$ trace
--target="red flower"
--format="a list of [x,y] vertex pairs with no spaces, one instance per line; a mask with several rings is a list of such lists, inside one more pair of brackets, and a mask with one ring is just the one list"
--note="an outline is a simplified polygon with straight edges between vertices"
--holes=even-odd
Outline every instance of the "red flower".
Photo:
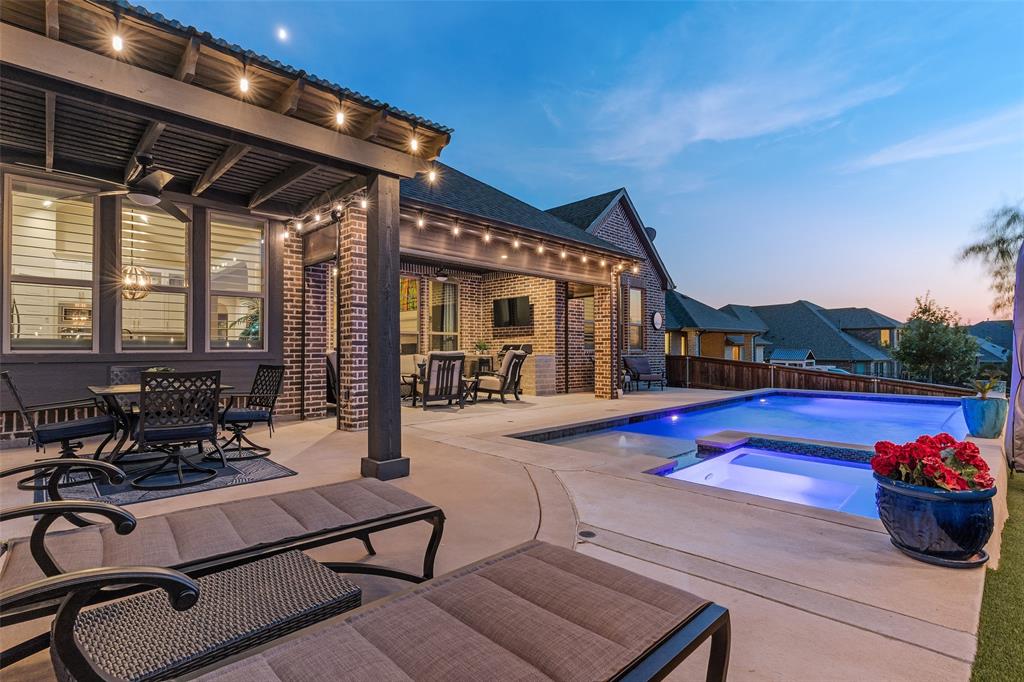
[[994,480],[992,476],[986,472],[979,472],[974,477],[974,481],[977,486],[982,489],[987,489],[994,486]]
[[880,475],[889,477],[893,474],[897,467],[895,459],[893,457],[885,455],[875,455],[870,461],[872,469]]
[[941,459],[937,457],[932,457],[930,456],[922,460],[923,473],[926,477],[933,478],[939,473],[944,465]]
[[940,433],[933,437],[933,439],[937,446],[942,449],[953,447],[958,443],[949,433]]
[[953,448],[955,457],[961,462],[968,463],[973,459],[979,457],[980,452],[977,446],[973,443],[964,441],[966,442],[959,442],[954,444]]

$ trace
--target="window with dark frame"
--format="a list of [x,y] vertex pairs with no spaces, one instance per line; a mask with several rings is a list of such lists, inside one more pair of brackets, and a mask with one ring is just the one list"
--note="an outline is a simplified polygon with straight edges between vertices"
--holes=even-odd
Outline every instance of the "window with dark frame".
[[267,226],[263,220],[217,214],[213,214],[210,221],[209,255],[209,302],[210,318],[209,345],[211,350],[263,350],[266,324],[266,270],[265,263]]
[[643,289],[631,287],[628,292],[627,331],[626,335],[627,351],[633,353],[643,352],[644,348],[643,327]]
[[12,180],[8,197],[10,224],[4,229],[10,231],[8,262],[10,306],[7,331],[10,350],[15,351],[65,351],[93,349],[95,318],[93,311],[96,288],[94,202],[91,198],[70,200],[65,198],[83,193],[83,189],[58,186],[30,180]]
[[595,328],[594,305],[594,296],[588,296],[583,299],[583,346],[584,350],[593,351],[595,347]]
[[[155,350],[186,350],[188,346],[188,323],[190,312],[188,285],[190,276],[188,226],[155,207],[141,207],[123,199],[121,210],[121,225],[120,254],[122,282],[120,337],[122,349],[134,351]],[[144,278],[145,286],[131,286],[135,283]]]
[[432,280],[429,287],[430,305],[430,350],[447,351],[459,350],[459,294],[458,285],[452,282],[443,282]]

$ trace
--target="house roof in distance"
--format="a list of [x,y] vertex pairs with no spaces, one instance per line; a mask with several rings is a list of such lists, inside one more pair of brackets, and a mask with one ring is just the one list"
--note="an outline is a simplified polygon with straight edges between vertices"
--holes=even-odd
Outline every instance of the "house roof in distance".
[[747,325],[734,317],[720,311],[678,291],[667,291],[666,296],[666,330],[695,329],[710,331],[757,333],[763,331],[763,327]]
[[815,356],[811,349],[805,348],[774,348],[768,351],[770,360],[779,361],[800,361],[815,360]]
[[[818,360],[823,362],[834,361],[885,361],[891,359],[888,354],[840,329],[822,307],[805,300],[791,303],[748,307],[764,324],[767,329],[766,336],[777,348],[810,348]],[[740,310],[743,306],[730,305],[725,309]]]
[[824,313],[841,329],[852,329],[856,330],[865,329],[901,328],[905,324],[869,308],[857,307],[845,307],[843,308],[824,309]]
[[618,246],[567,223],[556,217],[439,161],[436,165],[438,173],[438,180],[432,184],[423,176],[402,180],[400,190],[402,202],[409,200],[418,203],[452,210],[459,213],[495,221],[560,240],[590,246],[604,251],[634,257]]
[[979,337],[972,332],[971,334],[977,343],[978,347],[978,360],[983,364],[998,364],[1006,361],[1010,354],[1010,350],[983,338]]
[[601,215],[613,200],[617,198],[620,193],[624,192],[626,188],[620,188],[549,209],[545,211],[583,230],[587,230]]
[[981,339],[987,340],[1005,349],[1009,349],[1013,347],[1013,324],[1012,320],[989,320],[970,325],[969,332],[973,335]]

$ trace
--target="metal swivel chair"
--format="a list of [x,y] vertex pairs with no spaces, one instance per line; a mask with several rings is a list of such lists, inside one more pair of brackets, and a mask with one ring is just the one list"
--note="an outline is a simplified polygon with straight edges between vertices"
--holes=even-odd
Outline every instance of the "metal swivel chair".
[[[130,482],[133,487],[145,490],[175,489],[204,483],[216,476],[216,471],[199,466],[190,460],[185,453],[186,446],[196,444],[198,457],[203,457],[203,441],[209,441],[219,454],[222,467],[227,467],[227,461],[217,439],[217,424],[220,394],[220,371],[203,372],[142,372],[139,416],[134,435],[140,451],[157,450],[166,455],[158,464],[144,471]],[[177,472],[177,482],[148,481],[154,477]]]
[[[266,423],[271,436],[273,432],[273,413],[282,386],[285,369],[283,365],[264,365],[260,364],[257,370],[249,393],[230,394],[228,406],[220,415],[220,426],[232,432],[232,436],[222,444],[222,448],[227,449],[234,444],[237,448],[231,460],[244,460],[268,456],[272,450],[252,442],[244,433],[256,423]],[[255,452],[250,455],[243,455],[243,442],[246,449]],[[236,398],[244,399],[244,405],[235,406]]]
[[[49,409],[70,409],[86,407],[96,407],[102,411],[103,405],[92,399],[67,401],[30,405],[24,403],[8,371],[2,371],[0,376],[10,395],[18,412],[30,431],[30,442],[34,444],[37,452],[41,447],[44,451],[47,444],[60,443],[59,458],[72,458],[84,446],[80,439],[97,436],[106,436],[93,455],[94,459],[98,459],[103,449],[113,438],[117,429],[117,421],[110,415],[102,413],[96,416],[60,422],[37,425],[33,413]],[[44,485],[37,483],[35,477],[28,477],[18,482],[18,487],[23,490],[44,489]],[[87,482],[89,480],[66,480],[61,485],[75,485]]]

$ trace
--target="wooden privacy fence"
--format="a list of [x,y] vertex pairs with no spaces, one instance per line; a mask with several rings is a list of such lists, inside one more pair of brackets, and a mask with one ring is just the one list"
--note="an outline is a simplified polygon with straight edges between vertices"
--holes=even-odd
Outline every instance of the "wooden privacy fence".
[[669,386],[739,390],[768,388],[941,396],[958,397],[976,395],[971,389],[886,378],[839,374],[822,371],[704,357],[666,355],[666,373]]

